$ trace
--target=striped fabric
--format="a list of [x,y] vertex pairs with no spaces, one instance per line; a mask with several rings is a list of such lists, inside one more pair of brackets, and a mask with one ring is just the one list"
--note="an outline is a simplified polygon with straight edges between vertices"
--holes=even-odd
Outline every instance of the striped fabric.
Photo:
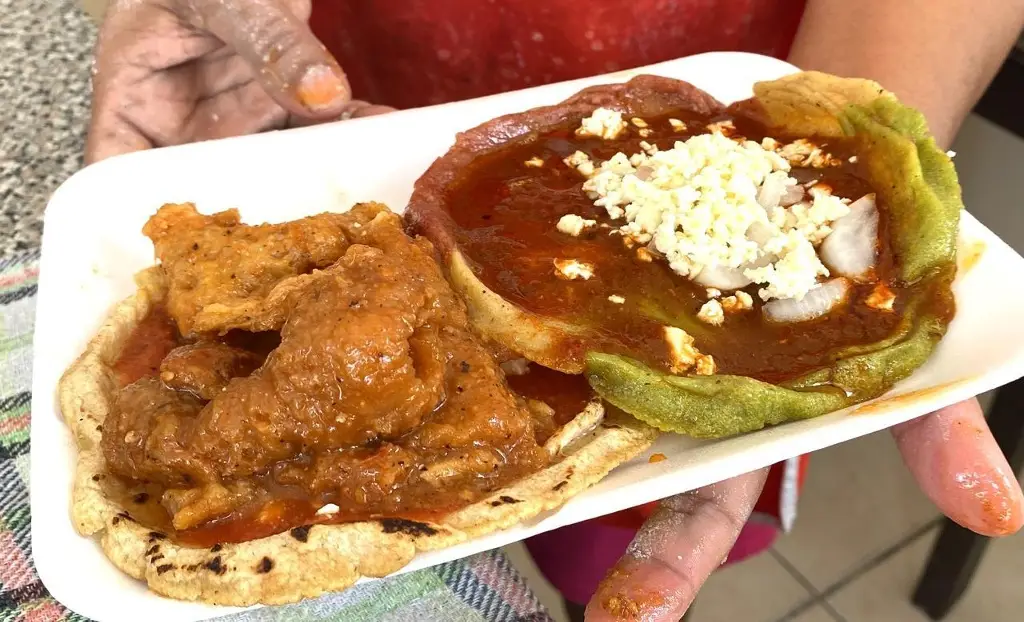
[[[31,558],[30,515],[28,494],[31,357],[32,333],[38,272],[38,252],[0,259],[0,622],[49,622],[86,619],[68,610],[51,598],[35,573]],[[222,619],[231,622],[324,621],[363,622],[427,622],[437,620],[456,622],[549,622],[553,620],[502,552],[497,550],[383,581],[368,583],[342,593],[287,606],[264,608]]]

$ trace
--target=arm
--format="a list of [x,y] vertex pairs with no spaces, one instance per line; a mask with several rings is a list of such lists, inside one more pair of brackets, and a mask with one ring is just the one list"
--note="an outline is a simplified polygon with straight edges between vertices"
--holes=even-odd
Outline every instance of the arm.
[[921,110],[929,121],[930,129],[942,147],[949,145],[962,122],[993,77],[1024,26],[1024,0],[847,0],[809,0],[788,60],[802,69],[823,71],[839,75],[874,79],[892,91],[904,102]]

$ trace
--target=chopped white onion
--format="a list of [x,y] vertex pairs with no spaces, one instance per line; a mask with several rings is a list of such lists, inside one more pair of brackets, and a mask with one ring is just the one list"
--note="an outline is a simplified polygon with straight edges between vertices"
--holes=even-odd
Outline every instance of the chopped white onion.
[[807,321],[824,316],[841,304],[848,296],[850,289],[850,282],[844,278],[835,278],[812,289],[801,299],[779,299],[773,300],[763,305],[762,310],[766,319],[773,322],[790,323]]
[[[715,266],[706,267],[694,278],[695,282],[705,287],[721,290],[736,290],[750,284],[752,280],[745,275],[744,270],[760,268],[777,261],[778,257],[774,254],[763,254],[757,259],[742,265],[738,268]],[[766,226],[756,222],[748,229],[747,238],[756,241],[758,236],[762,233],[762,229],[767,230]]]
[[748,239],[763,247],[774,235],[772,229],[764,223],[755,221],[748,228],[745,234]]
[[504,361],[499,365],[506,375],[514,375],[516,376],[528,374],[529,370],[529,362],[524,358],[517,358]]
[[831,226],[832,231],[820,245],[819,252],[821,259],[832,272],[857,280],[867,276],[876,263],[879,216],[874,194],[867,194],[849,205],[849,213],[833,222]]
[[782,207],[788,207],[800,202],[804,197],[806,193],[805,189],[799,185],[795,185],[787,188],[785,193],[782,194],[779,203]]
[[330,503],[323,506],[315,513],[317,516],[321,516],[333,514],[339,512],[340,508],[335,504]]
[[779,205],[780,200],[787,190],[785,175],[776,175],[772,174],[767,176],[758,191],[757,197],[757,201],[764,209],[768,210]]
[[753,281],[744,275],[743,268],[733,268],[721,266],[705,266],[697,275],[694,279],[697,283],[705,287],[712,287],[721,290],[734,290],[744,287]]

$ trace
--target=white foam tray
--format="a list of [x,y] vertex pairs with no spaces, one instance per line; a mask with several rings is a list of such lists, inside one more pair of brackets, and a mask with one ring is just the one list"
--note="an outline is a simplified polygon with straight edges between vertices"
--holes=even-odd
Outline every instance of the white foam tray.
[[[33,549],[37,569],[48,590],[70,609],[97,620],[165,622],[198,620],[228,613],[234,609],[163,599],[112,567],[93,540],[77,536],[68,517],[75,449],[58,412],[54,389],[62,372],[74,359],[115,302],[133,292],[132,274],[153,262],[152,247],[139,231],[148,217],[163,203],[193,201],[206,213],[238,206],[246,222],[283,221],[327,210],[341,210],[358,201],[377,200],[401,210],[418,175],[452,144],[454,134],[498,115],[560,101],[586,86],[625,80],[643,71],[687,80],[726,103],[750,96],[752,83],[796,71],[791,65],[771,58],[739,53],[712,53],[623,72],[468,101],[322,126],[129,154],[84,169],[58,188],[46,210],[34,354],[31,487]],[[962,220],[962,237],[983,255],[955,284],[958,314],[932,359],[891,394],[915,393],[909,399],[893,400],[861,413],[846,411],[710,443],[665,434],[649,452],[613,471],[604,481],[559,509],[511,529],[417,557],[406,571],[430,566],[517,541],[537,533],[686,491],[792,457],[871,433],[998,386],[1024,375],[1024,288],[1006,286],[1005,274],[1024,274],[1024,259],[967,213]],[[669,459],[649,464],[648,455],[660,451]]]

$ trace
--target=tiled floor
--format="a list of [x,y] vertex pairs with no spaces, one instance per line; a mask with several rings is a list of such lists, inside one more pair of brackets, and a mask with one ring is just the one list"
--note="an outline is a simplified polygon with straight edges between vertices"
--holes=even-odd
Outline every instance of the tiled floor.
[[[815,453],[794,532],[780,540],[770,553],[718,572],[702,589],[694,607],[693,622],[927,622],[927,618],[911,604],[910,597],[935,539],[940,514],[916,488],[887,433],[879,433]],[[1024,253],[1024,150],[1024,142],[979,118],[970,118],[954,147],[968,209],[1017,249]],[[1010,622],[1024,619],[1024,533],[992,543],[969,591],[947,619],[951,622]],[[557,594],[537,573],[523,547],[515,546],[509,552],[558,620],[565,620]]]

